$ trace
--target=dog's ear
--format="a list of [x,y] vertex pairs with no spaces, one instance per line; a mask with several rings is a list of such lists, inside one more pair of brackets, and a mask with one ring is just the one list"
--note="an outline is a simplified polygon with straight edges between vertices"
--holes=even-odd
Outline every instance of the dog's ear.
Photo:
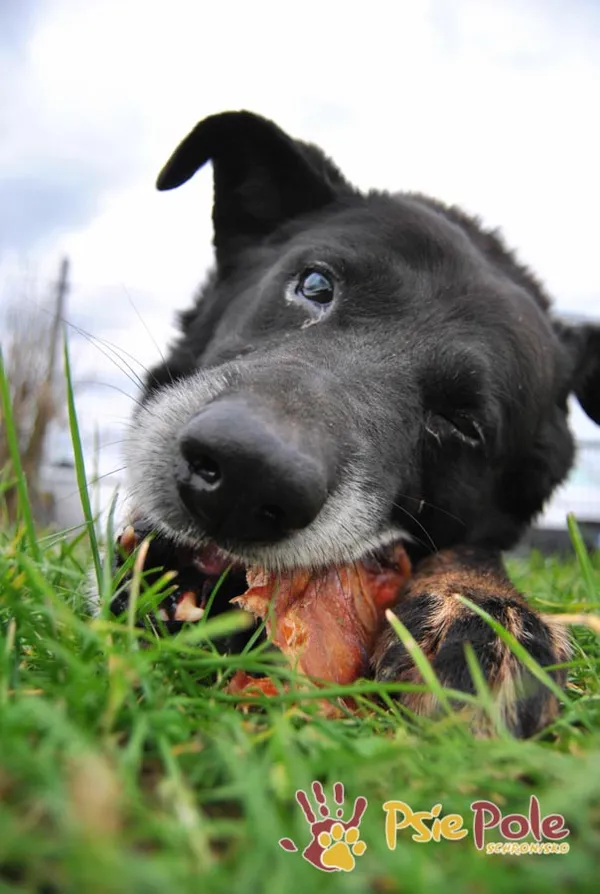
[[600,325],[588,324],[573,325],[560,321],[554,321],[554,328],[566,353],[569,366],[568,377],[570,388],[575,394],[583,409],[592,420],[600,425]]
[[208,161],[212,161],[214,180],[214,240],[218,263],[228,263],[232,252],[250,242],[270,234],[278,225],[300,214],[316,210],[333,201],[339,189],[339,181],[344,182],[336,168],[317,150],[292,139],[270,121],[249,112],[242,111],[224,113],[206,118],[198,124],[177,148],[159,175],[156,186],[160,190],[173,189],[185,183]]

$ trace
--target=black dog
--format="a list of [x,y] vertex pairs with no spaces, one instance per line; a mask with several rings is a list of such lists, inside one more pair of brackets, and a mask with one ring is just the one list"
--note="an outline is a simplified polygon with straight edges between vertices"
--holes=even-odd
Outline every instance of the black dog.
[[[285,570],[347,563],[374,552],[383,562],[386,546],[403,539],[416,569],[396,612],[424,649],[443,685],[473,691],[463,645],[470,641],[510,729],[527,736],[548,722],[556,711],[556,699],[527,673],[488,624],[453,597],[462,593],[503,624],[543,667],[566,661],[570,648],[560,629],[536,615],[506,579],[499,551],[512,546],[571,467],[574,449],[567,421],[567,397],[573,391],[588,414],[600,423],[600,328],[563,326],[548,316],[549,301],[538,281],[510,253],[499,238],[459,210],[417,194],[358,193],[317,147],[291,139],[271,122],[245,111],[206,118],[179,146],[157,179],[160,191],[179,187],[209,160],[213,162],[215,269],[191,310],[181,316],[182,334],[165,362],[148,376],[142,407],[132,425],[127,451],[135,510],[170,542],[193,547],[207,576],[220,569],[215,544],[240,563]],[[409,655],[391,631],[382,634],[373,658],[373,674],[379,680],[420,681]],[[433,711],[433,699],[413,693],[403,700],[413,711]]]

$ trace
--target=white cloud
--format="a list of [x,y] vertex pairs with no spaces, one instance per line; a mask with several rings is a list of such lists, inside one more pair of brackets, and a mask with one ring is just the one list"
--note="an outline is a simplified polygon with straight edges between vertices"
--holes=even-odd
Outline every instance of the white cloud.
[[[492,226],[500,225],[521,256],[545,281],[561,309],[600,315],[600,269],[597,263],[597,210],[600,206],[600,133],[595,112],[600,85],[600,18],[594,6],[581,0],[572,3],[471,0],[355,4],[306,0],[301,5],[269,2],[206,4],[190,0],[150,3],[140,0],[106,0],[101,4],[84,4],[76,0],[48,0],[28,49],[28,66],[20,72],[23,102],[12,110],[12,127],[0,161],[44,178],[44,159],[49,153],[88,173],[93,196],[86,224],[76,221],[68,232],[50,234],[30,253],[49,277],[60,253],[70,254],[74,273],[71,314],[149,364],[160,357],[127,298],[128,292],[162,350],[171,336],[173,312],[185,305],[210,262],[210,171],[204,171],[182,190],[160,195],[152,189],[156,174],[180,138],[204,115],[225,109],[246,107],[271,117],[293,134],[321,144],[358,186],[419,190],[465,206]],[[109,367],[98,358],[99,375]],[[82,413],[89,414],[89,403],[82,399]]]

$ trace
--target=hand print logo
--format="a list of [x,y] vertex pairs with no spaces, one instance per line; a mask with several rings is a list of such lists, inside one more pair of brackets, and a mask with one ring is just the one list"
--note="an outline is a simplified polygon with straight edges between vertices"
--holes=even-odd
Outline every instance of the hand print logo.
[[[352,871],[356,864],[355,857],[363,856],[368,846],[360,838],[359,827],[368,803],[366,798],[361,796],[356,798],[350,819],[343,821],[344,787],[339,781],[333,785],[333,797],[336,805],[335,816],[331,815],[321,783],[316,781],[312,785],[312,791],[317,806],[315,811],[306,792],[302,790],[296,791],[296,799],[310,828],[311,839],[301,855],[306,860],[321,871]],[[284,838],[279,841],[280,847],[289,852],[298,852],[298,846],[290,838]]]

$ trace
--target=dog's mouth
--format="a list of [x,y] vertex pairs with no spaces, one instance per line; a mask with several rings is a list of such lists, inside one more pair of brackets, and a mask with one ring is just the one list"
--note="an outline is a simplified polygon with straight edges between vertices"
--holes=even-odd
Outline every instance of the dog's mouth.
[[[203,617],[208,604],[212,602],[216,614],[226,607],[224,603],[244,592],[247,587],[245,567],[235,561],[212,542],[196,547],[179,544],[154,529],[152,525],[137,518],[133,523],[127,526],[117,540],[116,564],[119,568],[143,542],[147,543],[142,572],[145,587],[153,587],[167,572],[173,576],[167,588],[169,592],[162,600],[156,610],[156,619],[165,625],[169,633],[176,632],[186,623],[196,623]],[[126,609],[128,601],[128,574],[124,581],[124,585],[111,605],[112,613],[119,615]]]
[[[264,622],[262,633],[281,651],[296,670],[312,680],[346,684],[368,674],[373,647],[384,622],[386,611],[394,606],[410,574],[410,562],[402,545],[397,542],[353,562],[319,569],[298,569],[275,572],[253,565],[232,564],[232,558],[211,542],[195,547],[176,545],[160,535],[154,535],[137,555],[144,560],[144,576],[148,584],[165,571],[175,572],[172,589],[155,611],[155,617],[172,633],[185,624],[200,621],[210,608],[211,616],[234,606],[246,612],[257,622]],[[256,679],[241,670],[230,683],[236,693],[258,685],[264,694],[273,694],[273,683],[269,677]],[[125,529],[119,540],[121,556],[134,551],[146,535],[146,527],[138,523]],[[122,612],[128,606],[126,585],[120,597],[124,604],[112,604],[113,611]],[[239,651],[240,642],[225,643],[226,650]]]
[[[146,586],[153,586],[165,572],[174,572],[167,597],[163,598],[156,610],[156,618],[171,632],[177,632],[183,625],[200,621],[209,606],[211,615],[232,608],[232,602],[240,604],[244,595],[250,592],[257,573],[265,575],[261,568],[244,564],[234,559],[214,542],[207,542],[194,547],[175,543],[164,535],[156,532],[150,524],[139,519],[124,529],[117,542],[117,566],[122,565],[144,540],[148,539],[147,553],[144,560],[143,575]],[[274,588],[291,589],[299,579],[320,583],[320,600],[327,599],[333,585],[323,583],[334,579],[340,582],[340,574],[348,569],[360,567],[363,580],[368,580],[373,588],[384,578],[397,572],[399,557],[403,552],[399,542],[395,542],[368,553],[355,563],[312,571],[303,568],[269,575]],[[111,608],[114,614],[120,614],[127,608],[128,594],[126,585],[113,601]]]

